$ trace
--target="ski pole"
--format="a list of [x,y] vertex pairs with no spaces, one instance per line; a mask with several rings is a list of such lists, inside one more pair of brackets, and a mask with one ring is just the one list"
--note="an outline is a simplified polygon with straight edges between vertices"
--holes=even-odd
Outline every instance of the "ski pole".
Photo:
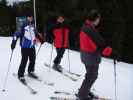
[[[50,55],[49,66],[51,66],[52,57],[53,51],[53,43],[52,45],[51,54]],[[51,69],[51,68],[50,67],[50,69]],[[49,71],[50,71],[50,70],[49,69]]]
[[115,91],[115,100],[117,100],[117,93],[116,80],[116,60],[114,58],[114,79]]
[[71,72],[70,69],[70,60],[69,49],[68,50],[68,60],[69,72]]
[[40,50],[42,46],[42,43],[39,47],[38,51],[37,51],[36,56],[37,58],[37,54],[38,55]]
[[37,25],[36,16],[36,0],[33,0],[33,4],[34,14],[35,25],[35,29]]
[[3,86],[3,90],[1,91],[5,92],[7,90],[5,90],[7,82],[10,69],[11,65],[10,67],[11,63],[11,62],[13,54],[13,49],[10,56],[10,62],[9,60],[8,68],[5,79]]

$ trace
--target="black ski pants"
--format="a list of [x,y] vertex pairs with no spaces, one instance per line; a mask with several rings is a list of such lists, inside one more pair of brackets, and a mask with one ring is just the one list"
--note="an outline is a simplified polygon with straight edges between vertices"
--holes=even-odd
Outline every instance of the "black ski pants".
[[28,58],[29,59],[28,72],[28,73],[33,72],[34,72],[35,67],[34,69],[35,65],[36,54],[35,47],[32,48],[21,48],[21,54],[22,56],[20,65],[18,71],[18,77],[23,77],[24,75],[25,70],[27,62],[28,62]]
[[56,65],[60,64],[62,58],[65,51],[65,48],[56,48],[57,55],[54,60],[54,64],[58,64]]

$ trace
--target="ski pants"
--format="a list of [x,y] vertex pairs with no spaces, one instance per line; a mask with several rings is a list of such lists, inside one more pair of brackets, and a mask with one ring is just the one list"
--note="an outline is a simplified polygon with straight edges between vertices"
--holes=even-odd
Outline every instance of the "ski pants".
[[21,54],[22,56],[20,65],[18,71],[18,77],[23,77],[24,75],[25,70],[27,62],[28,62],[28,58],[29,59],[28,72],[28,73],[33,72],[34,72],[35,67],[34,69],[35,65],[36,54],[35,47],[32,48],[21,48]]
[[92,66],[93,65],[89,66],[91,65],[85,65],[86,71],[86,73],[84,81],[83,81],[78,93],[79,97],[82,98],[87,98],[91,88],[96,79],[97,79],[98,73],[99,64],[94,65]]
[[54,60],[54,64],[58,64],[56,65],[60,64],[62,58],[65,51],[65,48],[56,48],[57,55]]

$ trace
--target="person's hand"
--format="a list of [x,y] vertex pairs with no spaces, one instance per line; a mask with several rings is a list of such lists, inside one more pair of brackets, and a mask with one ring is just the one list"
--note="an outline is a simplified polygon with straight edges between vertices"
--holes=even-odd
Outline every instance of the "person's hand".
[[110,47],[106,47],[102,52],[103,55],[107,57],[109,57],[112,53],[112,48]]
[[11,45],[11,50],[13,51],[15,48],[16,43],[12,42]]

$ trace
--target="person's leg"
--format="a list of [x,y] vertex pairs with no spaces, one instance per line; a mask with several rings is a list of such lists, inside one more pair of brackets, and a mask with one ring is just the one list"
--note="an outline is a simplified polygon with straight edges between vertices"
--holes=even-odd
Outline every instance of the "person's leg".
[[79,90],[78,95],[80,98],[88,98],[90,91],[91,88],[97,78],[98,74],[98,70],[99,66],[97,65],[91,66],[85,65],[86,69],[86,73],[85,78]]
[[60,72],[62,72],[62,67],[58,64],[60,64],[62,58],[65,51],[65,49],[63,48],[58,48],[57,50],[56,48],[57,54],[57,55],[54,61],[53,69],[54,68],[56,70]]
[[28,71],[28,75],[32,78],[38,79],[37,78],[39,77],[34,73],[35,69],[35,66],[36,54],[35,48],[31,48],[30,50],[29,57],[29,62]]
[[21,50],[21,54],[22,56],[20,65],[18,71],[18,78],[23,77],[24,77],[24,74],[26,66],[28,59],[28,54],[27,49],[23,48]]
[[54,60],[54,64],[58,65],[59,64],[60,64],[62,58],[65,51],[65,49],[63,48],[56,48],[57,55]]
[[29,51],[29,60],[28,73],[33,72],[34,72],[35,68],[36,53],[35,48],[30,48]]

